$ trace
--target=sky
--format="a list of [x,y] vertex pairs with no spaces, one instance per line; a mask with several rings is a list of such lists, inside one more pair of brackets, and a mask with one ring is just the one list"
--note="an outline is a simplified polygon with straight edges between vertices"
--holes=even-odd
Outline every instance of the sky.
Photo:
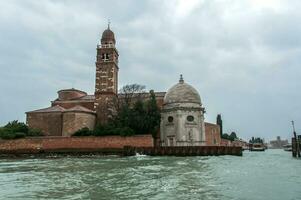
[[100,40],[102,32],[106,29],[109,19],[117,41],[116,45],[119,52],[119,88],[127,84],[138,83],[156,91],[166,91],[179,80],[179,75],[183,74],[185,82],[194,86],[199,92],[206,111],[205,119],[209,122],[215,122],[217,114],[222,113],[224,132],[235,131],[239,137],[247,140],[254,136],[270,140],[279,136],[289,139],[292,135],[291,119],[295,121],[297,133],[301,133],[301,28],[300,24],[301,14],[301,1],[297,0],[150,0],[141,1],[137,0],[84,1],[74,0],[45,0],[41,1],[31,0],[1,0],[0,5],[0,92],[0,126],[12,120],[26,121],[25,112],[50,106],[50,101],[56,99],[58,89],[74,88],[86,91],[90,94],[94,94],[96,45]]

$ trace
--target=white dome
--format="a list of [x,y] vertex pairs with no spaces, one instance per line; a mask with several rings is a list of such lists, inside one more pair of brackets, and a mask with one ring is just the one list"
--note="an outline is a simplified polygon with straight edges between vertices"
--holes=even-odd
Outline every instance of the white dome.
[[180,82],[170,88],[165,95],[164,100],[164,105],[174,103],[193,103],[201,105],[201,99],[199,94],[195,88],[188,84],[183,81],[182,76],[180,80]]

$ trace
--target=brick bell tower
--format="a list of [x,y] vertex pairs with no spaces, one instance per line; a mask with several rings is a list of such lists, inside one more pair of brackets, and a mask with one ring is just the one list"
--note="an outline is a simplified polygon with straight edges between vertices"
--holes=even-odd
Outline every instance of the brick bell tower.
[[110,118],[112,118],[116,112],[116,107],[118,91],[118,58],[119,54],[115,46],[116,43],[114,33],[110,29],[110,24],[108,24],[108,28],[104,31],[102,35],[101,42],[97,47],[96,68],[95,94],[95,99],[94,108],[97,114],[97,123],[106,124]]

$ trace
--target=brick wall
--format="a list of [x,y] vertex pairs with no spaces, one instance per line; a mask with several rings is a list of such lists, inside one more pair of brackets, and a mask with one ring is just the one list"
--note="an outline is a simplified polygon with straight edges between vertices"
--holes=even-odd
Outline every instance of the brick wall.
[[62,113],[60,112],[54,112],[50,113],[27,113],[27,122],[26,122],[29,126],[31,128],[38,129],[42,131],[45,135],[58,136],[60,136],[62,132]]
[[66,112],[64,113],[63,114],[63,123],[62,136],[70,136],[75,132],[80,129],[86,127],[90,129],[91,130],[93,130],[95,125],[95,115],[90,113],[80,112]]
[[232,146],[232,144],[230,140],[226,139],[221,139],[221,145],[224,146]]
[[206,145],[221,145],[220,129],[219,125],[214,124],[205,122],[205,127],[206,141]]
[[151,135],[140,135],[138,136],[125,137],[119,136],[87,137],[42,137],[28,138],[13,140],[0,140],[0,153],[33,153],[38,152],[42,150],[47,151],[51,151],[63,149],[79,150],[108,149],[123,148],[124,146],[147,147],[153,147],[153,140]]
[[67,90],[62,90],[58,91],[59,100],[70,100],[82,97],[87,95],[87,93],[85,92],[74,89],[65,89]]

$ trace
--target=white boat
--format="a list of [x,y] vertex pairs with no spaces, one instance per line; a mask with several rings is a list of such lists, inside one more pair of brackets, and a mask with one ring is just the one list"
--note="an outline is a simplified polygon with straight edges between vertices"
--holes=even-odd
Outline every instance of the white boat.
[[252,143],[254,144],[250,144],[250,149],[249,147],[250,151],[265,151],[266,148],[265,148],[264,144],[260,143]]
[[283,147],[284,151],[292,151],[292,145],[290,144],[285,145]]

